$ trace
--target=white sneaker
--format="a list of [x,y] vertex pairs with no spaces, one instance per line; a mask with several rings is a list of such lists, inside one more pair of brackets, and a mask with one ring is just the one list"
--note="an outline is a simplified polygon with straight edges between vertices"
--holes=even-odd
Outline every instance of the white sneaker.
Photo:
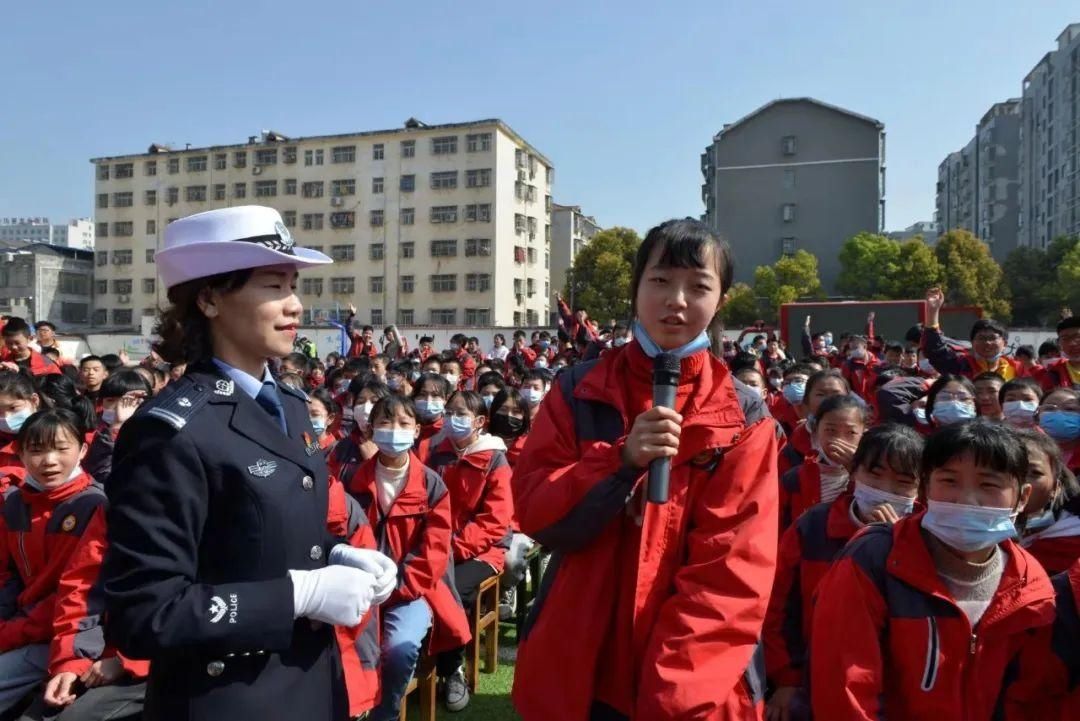
[[465,679],[463,668],[459,667],[457,671],[445,680],[445,696],[444,700],[447,710],[453,712],[458,712],[463,710],[469,705],[470,699],[470,695],[468,685]]

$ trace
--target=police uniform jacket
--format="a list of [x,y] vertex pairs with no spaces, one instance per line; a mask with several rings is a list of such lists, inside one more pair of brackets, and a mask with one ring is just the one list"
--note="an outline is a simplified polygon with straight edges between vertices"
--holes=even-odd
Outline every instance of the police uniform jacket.
[[347,718],[345,687],[332,628],[305,618],[294,620],[290,569],[309,570],[325,567],[333,539],[327,529],[328,479],[324,456],[317,447],[303,393],[279,385],[290,437],[285,438],[277,421],[211,363],[202,363],[145,405],[123,426],[116,445],[113,468],[108,484],[108,548],[103,569],[107,639],[127,656],[151,660],[146,707],[147,719],[234,719],[336,721]]

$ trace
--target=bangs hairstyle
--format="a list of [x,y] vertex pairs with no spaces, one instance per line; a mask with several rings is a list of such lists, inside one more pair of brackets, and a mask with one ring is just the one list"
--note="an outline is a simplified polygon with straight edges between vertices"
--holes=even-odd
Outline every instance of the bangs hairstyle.
[[[34,383],[29,376],[19,372],[4,370],[0,372],[0,395],[9,397],[23,401],[30,401],[35,392]],[[71,388],[74,389],[73,383]]]
[[331,415],[336,417],[340,415],[341,409],[339,405],[334,399],[332,395],[328,389],[324,387],[319,387],[308,393],[308,400],[309,404],[313,401],[317,402],[323,405],[328,415]]
[[976,395],[975,387],[971,380],[963,376],[955,374],[946,374],[938,378],[931,386],[927,393],[927,399],[926,410],[927,414],[932,414],[935,405],[937,397],[942,390],[950,383],[956,383],[962,386],[973,398],[973,403]]
[[889,423],[869,429],[863,436],[853,457],[853,469],[862,468],[870,471],[876,467],[887,467],[897,473],[909,474],[917,479],[920,474],[920,465],[926,442],[913,428],[895,423]]
[[1016,378],[1005,383],[998,392],[998,399],[1000,404],[1004,404],[1006,395],[1011,391],[1021,389],[1027,389],[1032,391],[1036,396],[1040,404],[1045,394],[1041,385],[1034,379],[1027,377],[1022,378]]
[[424,385],[430,383],[435,385],[438,393],[443,398],[448,400],[452,390],[449,382],[440,375],[426,372],[422,374],[413,385],[413,389],[412,398],[415,400],[422,391]]
[[523,422],[522,431],[518,437],[528,435],[531,429],[531,415],[528,409],[528,405],[518,390],[514,388],[506,387],[499,391],[494,398],[488,415],[493,418],[504,405],[511,401],[513,402],[517,410],[523,414]]
[[382,419],[393,419],[401,410],[418,424],[419,420],[415,404],[412,399],[401,395],[393,394],[381,398],[375,403],[369,416],[368,424],[373,427],[376,422]]
[[[1059,447],[1055,441],[1044,433],[1029,429],[1013,431],[1025,445],[1032,445],[1046,455],[1049,460],[1051,473],[1057,487],[1051,501],[1051,509],[1056,516],[1059,510],[1067,507],[1075,514],[1074,507],[1080,504],[1080,485],[1075,476],[1068,468],[1063,458]],[[1043,509],[1029,509],[1037,513]]]
[[644,272],[655,249],[660,248],[656,267],[663,268],[705,269],[710,255],[719,279],[721,296],[731,288],[734,271],[733,255],[727,242],[715,234],[704,224],[699,221],[688,218],[669,220],[651,229],[638,249],[635,258],[630,288],[631,311],[636,317],[636,296]]
[[85,445],[84,429],[81,420],[75,412],[65,409],[49,409],[32,414],[23,425],[17,436],[17,442],[20,452],[32,448],[53,448],[66,437],[80,446]]
[[210,359],[213,354],[213,350],[209,319],[200,311],[198,300],[216,291],[227,294],[237,291],[245,285],[253,274],[253,270],[245,269],[192,280],[174,286],[167,291],[170,308],[160,311],[154,332],[162,339],[153,347],[160,357],[171,364],[192,363]]
[[487,409],[480,394],[473,391],[463,390],[459,390],[454,392],[447,400],[447,405],[456,398],[460,397],[464,402],[467,408],[474,416],[487,418],[488,414]]
[[933,471],[960,457],[969,455],[977,466],[1008,474],[1016,479],[1019,485],[1025,483],[1028,472],[1027,450],[1021,438],[1013,431],[1003,425],[982,419],[977,419],[946,426],[935,432],[927,441],[921,464],[921,482],[925,485]]
[[145,392],[148,399],[152,394],[152,387],[142,374],[133,369],[122,369],[110,374],[103,383],[99,394],[99,398],[119,398],[130,392]]
[[477,390],[479,390],[489,385],[494,385],[500,390],[506,387],[506,384],[503,376],[493,371],[489,371],[479,376],[475,386]]
[[857,411],[858,416],[865,428],[869,421],[869,414],[867,404],[854,394],[829,396],[821,403],[815,416],[815,430],[821,426],[829,414],[853,409]]
[[375,396],[376,400],[384,398],[392,394],[388,385],[375,379],[371,376],[365,376],[352,379],[348,389],[349,394],[355,399],[361,391],[366,390],[370,393]]
[[816,386],[824,382],[829,379],[835,379],[841,382],[845,390],[845,394],[850,394],[851,390],[848,381],[845,379],[841,370],[833,368],[829,368],[812,374],[807,380],[804,394],[804,398],[808,398],[812,393]]

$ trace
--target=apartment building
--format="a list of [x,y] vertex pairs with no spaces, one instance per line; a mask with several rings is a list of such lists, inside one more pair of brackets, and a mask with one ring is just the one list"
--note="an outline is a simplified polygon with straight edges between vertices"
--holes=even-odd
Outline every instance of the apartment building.
[[134,326],[168,301],[156,278],[154,258],[163,241],[163,229],[172,220],[209,209],[257,203],[277,208],[299,244],[319,249],[335,259],[334,265],[305,271],[299,283],[306,324],[340,316],[354,302],[364,323],[447,326],[535,326],[549,315],[552,293],[549,281],[553,168],[549,160],[499,119],[431,126],[411,118],[398,129],[295,138],[267,130],[241,144],[179,149],[153,144],[146,153],[96,158],[95,223],[97,242],[94,325]]
[[30,322],[49,320],[62,332],[84,331],[89,328],[91,317],[93,271],[93,253],[88,250],[41,242],[10,241],[0,238],[0,314],[23,317]]
[[18,241],[44,243],[84,250],[94,250],[94,224],[90,218],[76,218],[64,223],[54,224],[46,217],[0,217],[0,241]]
[[[562,291],[568,283],[567,274],[580,250],[602,229],[594,217],[583,214],[580,206],[555,204],[552,211],[552,222],[551,265],[550,273],[553,293]],[[573,298],[568,298],[569,302],[573,303]]]

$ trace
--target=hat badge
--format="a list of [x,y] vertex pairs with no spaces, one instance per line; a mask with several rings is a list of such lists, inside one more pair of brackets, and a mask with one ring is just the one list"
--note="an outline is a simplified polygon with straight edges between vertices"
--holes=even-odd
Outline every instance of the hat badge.
[[295,243],[288,228],[280,220],[275,223],[275,231],[278,235],[280,239],[285,251],[290,251],[293,247]]

